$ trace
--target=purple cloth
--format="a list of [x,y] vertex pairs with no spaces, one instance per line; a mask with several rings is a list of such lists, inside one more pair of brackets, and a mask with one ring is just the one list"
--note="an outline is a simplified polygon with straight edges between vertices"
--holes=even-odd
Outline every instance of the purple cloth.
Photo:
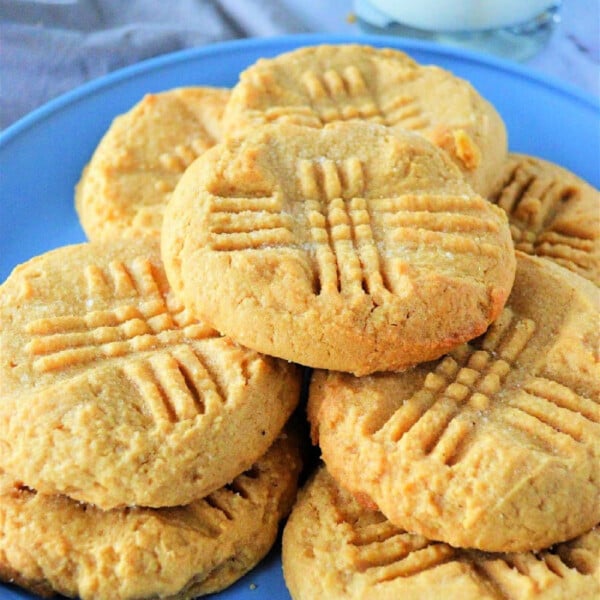
[[0,128],[4,128],[43,103],[85,82],[127,65],[165,53],[225,40],[307,32],[307,28],[299,17],[279,2],[259,0],[178,0],[166,2],[155,2],[140,0],[85,0],[38,2],[0,0]]

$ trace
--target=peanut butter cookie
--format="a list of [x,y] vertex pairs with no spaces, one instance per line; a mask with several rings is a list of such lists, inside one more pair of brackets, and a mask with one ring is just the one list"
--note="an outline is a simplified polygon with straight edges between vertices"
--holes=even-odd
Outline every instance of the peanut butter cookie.
[[394,132],[383,126],[358,120],[328,125],[320,129],[284,124],[265,126],[240,138],[230,138],[205,153],[190,166],[180,181],[167,208],[162,233],[162,255],[171,285],[186,307],[224,334],[255,350],[309,366],[365,374],[380,370],[398,370],[435,357],[482,333],[501,311],[513,283],[515,265],[514,250],[505,213],[471,190],[447,155],[422,137],[408,132]]
[[334,482],[326,470],[321,469],[302,491],[285,527],[283,538],[283,566],[286,583],[294,600],[340,599],[351,600],[430,600],[434,598],[449,600],[561,600],[569,599],[594,600],[600,597],[600,526],[571,541],[538,552],[506,553],[484,553],[476,550],[458,549],[404,530],[392,524],[379,512],[365,508]]
[[93,506],[79,503],[64,496],[46,496],[20,485],[5,474],[0,474],[0,578],[46,596],[56,592],[85,600],[138,600],[143,599],[186,600],[225,589],[252,568],[266,555],[277,537],[280,520],[287,515],[295,497],[300,461],[297,445],[290,436],[280,438],[250,469],[237,477],[229,484],[186,506],[159,509],[137,508],[103,511]]
[[490,551],[514,551],[537,550],[581,534],[600,522],[600,374],[598,357],[600,290],[588,281],[547,260],[519,253],[515,285],[504,311],[483,336],[452,351],[440,361],[420,365],[405,373],[356,378],[338,373],[316,372],[311,383],[308,407],[314,441],[319,442],[326,465],[335,478],[367,504],[378,507],[394,524],[434,540]]
[[291,122],[314,127],[337,121],[361,119],[386,125],[396,130],[412,130],[426,137],[446,151],[476,191],[487,194],[507,154],[507,135],[503,121],[493,106],[487,101],[466,81],[439,67],[421,65],[401,51],[355,44],[304,47],[269,59],[261,59],[241,73],[239,82],[234,87],[223,118],[223,128],[229,134],[244,131],[263,123]]
[[123,237],[159,236],[164,207],[183,171],[196,157],[215,144],[221,137],[221,118],[229,93],[228,89],[205,87],[185,87],[147,95],[129,111],[116,117],[99,144],[84,171],[75,191],[75,204],[81,224],[88,238],[94,241]]
[[0,290],[0,467],[40,493],[60,494],[107,509],[134,505],[156,507],[186,504],[215,490],[245,470],[267,450],[294,409],[299,399],[300,375],[298,367],[241,347],[192,317],[174,297],[164,274],[157,243],[133,241],[90,243],[61,248],[35,258],[14,270]]
[[500,176],[489,197],[508,213],[511,231],[516,248],[525,252],[547,258],[600,285],[600,192],[571,172],[553,163],[531,156],[511,154],[505,164]]

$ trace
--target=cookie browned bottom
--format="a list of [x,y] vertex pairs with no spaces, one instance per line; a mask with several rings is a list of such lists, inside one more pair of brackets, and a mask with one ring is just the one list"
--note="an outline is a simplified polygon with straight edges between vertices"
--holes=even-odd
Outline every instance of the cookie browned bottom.
[[98,241],[122,237],[159,236],[164,208],[177,182],[187,166],[198,156],[211,147],[221,138],[221,118],[229,93],[228,89],[208,87],[184,87],[146,95],[128,111],[116,117],[97,146],[76,187],[75,204],[80,222],[89,240]]
[[321,468],[301,492],[284,529],[282,554],[285,581],[294,600],[430,600],[436,598],[447,600],[564,600],[568,599],[594,600],[600,597],[600,526],[573,540],[536,553],[485,553],[473,550],[458,549],[408,532],[393,525],[379,512],[364,508],[348,493],[338,486],[326,470]]
[[263,353],[313,367],[352,372],[358,375],[384,370],[399,370],[433,358],[482,333],[501,311],[512,286],[515,265],[514,250],[505,213],[471,190],[447,156],[424,138],[408,132],[394,132],[380,125],[357,120],[316,129],[288,124],[265,125],[241,138],[230,138],[203,154],[183,175],[166,210],[161,239],[163,261],[173,290],[190,310],[239,343]]
[[60,494],[107,509],[131,505],[155,507],[186,504],[221,487],[251,465],[269,448],[299,401],[301,371],[297,366],[242,347],[191,316],[174,296],[166,280],[156,241],[91,243],[60,248],[33,259],[15,269],[0,290],[0,467],[40,493]]
[[544,259],[518,253],[517,274],[513,290],[504,311],[483,336],[450,352],[445,358],[396,374],[385,373],[363,378],[325,371],[315,372],[310,387],[308,409],[314,441],[319,443],[329,471],[343,486],[380,509],[390,521],[410,531],[460,547],[471,547],[489,551],[532,551],[577,536],[600,522],[600,375],[598,362],[600,290],[588,281]]
[[5,474],[0,475],[0,578],[40,594],[50,595],[55,592],[88,600],[137,600],[155,598],[167,600],[185,600],[225,589],[255,566],[267,553],[276,540],[280,520],[286,516],[295,498],[297,481],[301,466],[297,442],[294,436],[283,434],[251,469],[235,478],[231,483],[202,499],[185,506],[160,509],[129,508],[106,511],[73,501],[63,496],[45,496],[22,486]]
[[600,192],[568,170],[548,161],[535,157],[517,154],[511,154],[505,164],[497,181],[490,194],[490,200],[497,204],[508,213],[514,245],[518,250],[547,258],[600,285]]

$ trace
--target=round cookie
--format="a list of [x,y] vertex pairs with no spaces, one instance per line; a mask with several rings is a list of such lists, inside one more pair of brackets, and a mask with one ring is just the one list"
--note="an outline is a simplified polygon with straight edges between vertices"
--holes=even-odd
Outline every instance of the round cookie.
[[216,592],[229,586],[251,569],[265,556],[276,540],[280,520],[287,515],[295,497],[300,464],[298,448],[290,436],[276,440],[272,448],[247,471],[205,498],[185,506],[158,509],[136,508],[106,511],[76,502],[63,496],[46,496],[17,484],[5,474],[0,474],[0,578],[44,595],[56,592],[85,600],[137,600],[155,598],[185,600]]
[[334,478],[367,505],[377,506],[395,525],[454,546],[493,551],[535,550],[577,536],[600,522],[600,375],[598,359],[600,290],[588,281],[544,259],[518,253],[515,285],[504,311],[483,336],[450,352],[446,357],[404,373],[357,378],[338,373],[316,372],[311,382],[307,408],[314,442],[319,442],[323,458]]
[[147,95],[129,111],[116,117],[98,145],[75,190],[75,206],[82,226],[89,240],[98,241],[122,237],[159,236],[164,207],[183,171],[196,157],[215,144],[221,137],[221,117],[230,93],[228,89],[205,87],[185,87]]
[[353,497],[337,485],[325,469],[320,469],[301,492],[284,529],[282,553],[285,580],[293,600],[304,600],[322,598],[352,600],[429,600],[433,598],[448,600],[497,600],[504,597],[513,600],[561,600],[565,599],[594,600],[600,597],[600,526],[573,540],[539,552],[493,554],[454,548],[444,543],[434,542],[420,535],[409,533],[393,525],[379,512],[362,507]]
[[483,332],[501,310],[512,286],[515,265],[514,252],[505,213],[472,191],[444,153],[421,137],[408,132],[393,134],[384,126],[355,121],[317,129],[288,124],[268,125],[242,138],[229,138],[200,157],[184,174],[166,210],[161,242],[167,276],[186,307],[235,340],[258,351],[309,366],[364,374],[381,370],[398,370],[436,357]]
[[264,123],[291,122],[318,128],[329,122],[362,119],[387,125],[396,130],[414,130],[445,150],[477,192],[487,194],[507,154],[507,135],[503,121],[493,106],[478,93],[470,83],[437,66],[421,66],[403,52],[387,48],[381,49],[363,45],[349,44],[345,45],[324,45],[301,48],[269,59],[261,59],[241,73],[239,81],[233,89],[223,117],[223,129],[228,134],[242,132]]
[[539,158],[518,154],[510,154],[489,197],[491,201],[497,204],[508,213],[515,248],[527,253],[545,257],[600,285],[600,192],[586,182],[567,170],[555,164]]
[[57,249],[17,267],[0,289],[0,467],[40,493],[65,495],[106,509],[133,505],[157,507],[186,504],[229,482],[264,453],[276,437],[299,401],[300,373],[296,366],[241,347],[190,316],[177,300],[168,286],[156,243],[133,241],[89,243]]

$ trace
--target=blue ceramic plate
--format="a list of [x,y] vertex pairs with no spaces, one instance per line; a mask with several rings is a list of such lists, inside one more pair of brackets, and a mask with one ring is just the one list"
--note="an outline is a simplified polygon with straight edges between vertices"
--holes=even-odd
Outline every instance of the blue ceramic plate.
[[[310,35],[236,41],[199,48],[159,57],[113,73],[66,94],[30,114],[0,134],[0,281],[4,281],[16,265],[40,253],[62,245],[85,241],[73,205],[73,189],[85,164],[114,117],[132,107],[145,94],[179,86],[200,85],[233,86],[240,71],[260,57],[269,57],[302,45],[353,42],[395,47],[405,51],[422,63],[439,65],[470,81],[497,109],[507,124],[511,150],[536,155],[562,165],[600,188],[600,103],[582,92],[509,63],[468,52],[425,43],[386,37]],[[263,563],[234,586],[217,596],[221,600],[289,599],[282,577],[279,549],[275,548]],[[10,586],[0,586],[0,600],[30,600],[34,597]]]

